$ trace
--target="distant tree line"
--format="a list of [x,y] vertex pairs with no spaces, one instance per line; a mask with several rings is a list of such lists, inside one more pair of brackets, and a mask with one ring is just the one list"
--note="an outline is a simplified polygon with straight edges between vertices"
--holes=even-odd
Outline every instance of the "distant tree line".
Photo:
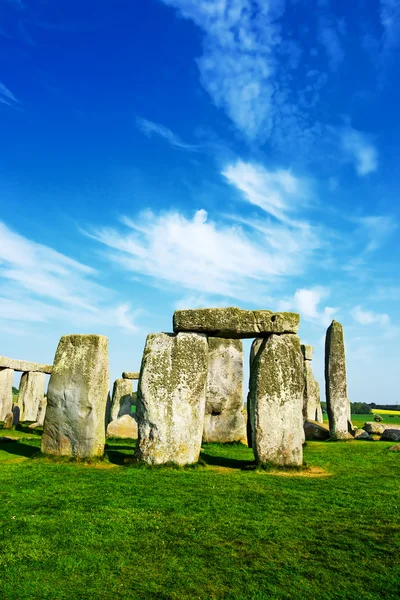
[[13,386],[12,389],[12,394],[14,395],[18,395],[19,391],[19,389],[18,389]]
[[[400,411],[400,405],[379,404],[373,403],[353,402],[355,403],[351,403],[351,414],[372,414],[372,409],[383,410],[387,410]],[[321,402],[321,406],[324,413],[327,411],[326,406],[326,402]]]

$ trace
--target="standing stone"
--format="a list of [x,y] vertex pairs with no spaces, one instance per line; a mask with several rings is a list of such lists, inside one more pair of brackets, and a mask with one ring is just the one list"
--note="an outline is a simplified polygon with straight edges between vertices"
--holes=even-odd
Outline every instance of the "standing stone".
[[117,419],[110,422],[107,428],[107,437],[110,438],[133,439],[137,439],[138,435],[138,427],[137,423],[136,418],[132,415],[125,414]]
[[14,375],[14,370],[9,368],[0,368],[0,421],[4,421],[6,416],[12,409],[13,400],[12,393],[12,387]]
[[13,426],[14,415],[13,412],[10,412],[6,414],[4,418],[3,429],[11,429]]
[[246,443],[246,426],[243,412],[243,345],[241,340],[234,340],[214,337],[208,339],[208,347],[209,355],[205,413],[203,437],[204,442],[218,442],[222,443],[238,441]]
[[260,348],[263,342],[263,338],[256,338],[252,343],[250,352],[249,363],[250,370],[249,387],[249,391],[247,397],[247,425],[246,423],[247,431],[247,443],[249,448],[253,448],[253,444],[252,433],[254,429],[254,410],[252,410],[251,401],[251,395],[250,391],[251,387],[251,378],[253,371],[252,367],[252,363]]
[[320,387],[314,376],[311,362],[313,354],[313,346],[303,345],[301,346],[304,359],[304,391],[303,414],[304,421],[316,421],[322,423],[323,421],[321,404],[320,403]]
[[111,421],[115,420],[124,415],[130,415],[133,401],[132,388],[132,380],[123,378],[115,380],[113,388],[111,412]]
[[285,334],[283,335],[273,335],[262,341],[257,353],[251,364],[252,371],[250,379],[250,402],[252,414],[252,438],[255,457],[258,462],[281,466],[302,466],[302,444],[304,436],[302,411],[303,403],[304,378],[303,373],[303,357],[301,351],[299,338],[295,335]]
[[100,335],[68,335],[62,337],[57,348],[47,394],[47,404],[41,448],[43,453],[80,458],[102,456],[104,452],[105,436],[105,414],[108,391],[108,338]]
[[37,412],[36,422],[38,426],[43,426],[46,412],[47,404],[47,396],[44,396],[41,401],[39,405],[38,414]]
[[196,463],[200,453],[204,422],[205,399],[208,369],[208,349],[207,338],[204,334],[188,333],[171,334],[160,333],[148,335],[143,355],[138,390],[137,406],[138,438],[136,457],[149,464],[162,464],[170,462],[182,465]]
[[18,400],[18,405],[20,408],[20,421],[35,421],[36,419],[40,403],[44,397],[45,383],[45,374],[41,372],[25,372],[21,377]]
[[325,348],[325,378],[327,409],[329,421],[330,437],[334,440],[347,439],[352,429],[350,410],[350,403],[347,396],[346,365],[343,326],[338,322],[334,320],[327,330]]

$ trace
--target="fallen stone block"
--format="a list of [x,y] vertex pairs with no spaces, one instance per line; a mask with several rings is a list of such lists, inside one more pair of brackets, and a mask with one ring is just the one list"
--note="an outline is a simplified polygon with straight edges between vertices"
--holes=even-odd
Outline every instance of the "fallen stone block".
[[321,441],[329,439],[330,435],[328,426],[313,420],[305,421],[304,427],[305,437],[306,440],[317,440]]
[[3,424],[3,429],[8,430],[8,429],[12,429],[13,425],[14,415],[12,411],[8,413],[5,416]]
[[136,419],[132,416],[125,414],[117,419],[110,422],[107,428],[107,437],[119,438],[126,439],[138,439],[138,425]]
[[395,441],[400,442],[400,429],[397,429],[387,428],[383,433],[380,439],[382,441]]
[[48,387],[46,412],[42,440],[42,452],[46,454],[83,458],[102,456],[104,452],[105,438],[105,412],[109,386],[108,375],[108,338],[100,335],[68,335],[61,338],[56,352],[53,370]]
[[286,312],[274,312],[266,310],[245,310],[235,307],[222,308],[196,309],[174,311],[173,326],[174,332],[192,332],[205,333],[210,336],[234,339],[259,337],[266,336],[272,333],[280,334],[289,333],[297,333],[300,319],[299,314]]
[[354,439],[365,440],[372,440],[372,438],[368,432],[363,429],[356,429],[354,432]]
[[385,430],[386,426],[378,422],[365,422],[363,426],[363,429],[370,434],[381,435]]
[[153,465],[171,462],[180,465],[197,463],[200,453],[204,422],[205,399],[208,369],[208,351],[207,336],[195,333],[185,333],[173,334],[159,333],[148,335],[143,355],[137,398],[138,442],[135,455],[137,459]]
[[389,451],[398,452],[400,452],[400,443],[395,445],[394,445],[388,448]]

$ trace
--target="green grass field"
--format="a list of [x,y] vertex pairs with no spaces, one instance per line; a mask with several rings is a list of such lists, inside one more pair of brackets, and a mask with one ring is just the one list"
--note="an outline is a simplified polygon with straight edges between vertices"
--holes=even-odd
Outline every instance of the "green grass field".
[[381,598],[398,599],[400,587],[400,513],[398,503],[400,491],[400,453],[388,452],[389,442],[309,442],[305,449],[306,471],[269,473],[252,469],[252,452],[243,445],[206,445],[202,454],[203,465],[196,468],[139,468],[123,461],[133,453],[134,442],[109,442],[106,461],[90,465],[53,461],[36,455],[40,446],[39,434],[18,431],[19,442],[0,445],[1,534],[0,555],[0,598],[4,600],[19,599],[193,599],[376,599]]

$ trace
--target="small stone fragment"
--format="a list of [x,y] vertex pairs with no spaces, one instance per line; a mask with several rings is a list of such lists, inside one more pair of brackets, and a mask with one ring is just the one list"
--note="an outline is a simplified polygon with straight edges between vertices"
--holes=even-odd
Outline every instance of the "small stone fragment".
[[199,457],[204,423],[205,397],[208,369],[208,347],[206,335],[187,333],[172,334],[160,333],[148,335],[143,355],[137,398],[138,442],[136,452],[136,458],[149,464],[164,464],[170,462],[180,465],[196,463]]
[[283,466],[302,466],[303,414],[302,416],[304,383],[303,368],[303,357],[301,351],[299,338],[294,335],[283,335],[272,335],[263,341],[256,355],[251,363],[252,372],[250,376],[250,399],[253,448],[257,462]]
[[136,420],[133,415],[125,414],[117,419],[110,422],[107,428],[107,437],[120,438],[125,439],[137,439],[138,435],[138,425]]
[[400,429],[397,429],[387,428],[383,433],[380,439],[382,441],[393,441],[400,442]]
[[205,333],[211,336],[235,339],[243,338],[264,337],[272,333],[297,333],[300,319],[299,315],[295,313],[280,312],[276,313],[266,310],[259,310],[255,311],[245,310],[235,307],[217,308],[182,310],[175,311],[173,319],[174,333],[183,331]]
[[328,426],[325,425],[316,421],[310,421],[305,422],[304,426],[305,438],[307,440],[318,440],[320,441],[329,439],[330,435]]
[[330,435],[332,440],[348,439],[348,433],[352,431],[352,425],[350,419],[350,403],[347,396],[346,363],[343,328],[341,324],[334,320],[327,330],[325,348],[325,377],[327,409],[329,421]]
[[45,374],[41,372],[27,372],[22,375],[20,384],[18,400],[18,404],[20,407],[20,421],[35,421],[36,419],[40,403],[43,400],[45,388]]
[[132,380],[138,380],[140,375],[140,373],[138,372],[124,372],[122,373],[122,377],[123,379]]
[[12,387],[14,374],[14,370],[9,368],[0,368],[0,421],[4,421],[5,417],[12,409],[13,398],[12,393]]
[[394,445],[388,448],[389,451],[400,452],[400,443],[395,445]]
[[129,379],[117,379],[114,383],[113,389],[111,411],[111,421],[117,420],[124,415],[130,415],[133,401],[132,390],[132,381]]
[[234,340],[213,337],[208,339],[209,358],[203,438],[203,442],[215,442],[224,443],[238,441],[246,443],[247,439],[245,420],[242,412],[243,408],[243,346],[241,340]]
[[354,432],[354,439],[368,440],[372,440],[372,439],[369,433],[363,429],[356,429]]
[[304,358],[304,360],[312,361],[314,350],[314,347],[310,345],[308,345],[302,344],[301,347]]
[[56,352],[53,369],[48,388],[46,412],[42,440],[42,452],[46,454],[84,458],[102,456],[104,452],[105,436],[105,414],[108,391],[108,339],[103,335],[68,335],[61,338]]

